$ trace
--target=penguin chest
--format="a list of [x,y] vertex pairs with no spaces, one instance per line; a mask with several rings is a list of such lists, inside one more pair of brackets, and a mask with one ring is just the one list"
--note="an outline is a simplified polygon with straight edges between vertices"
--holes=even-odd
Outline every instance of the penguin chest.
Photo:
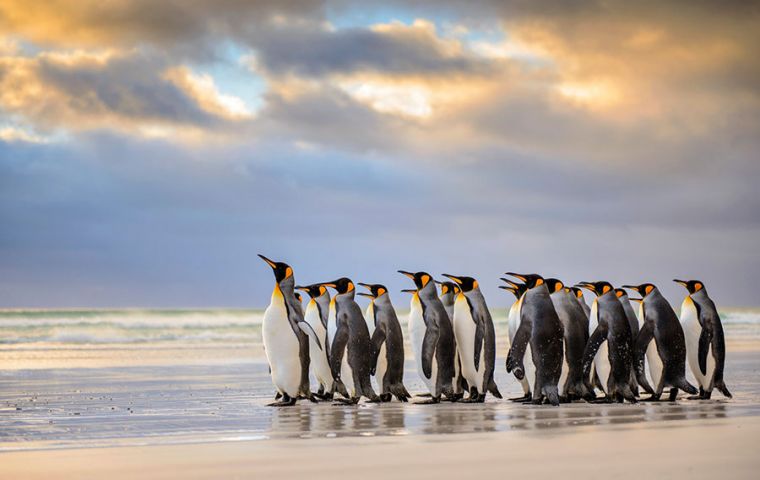
[[454,306],[454,331],[461,364],[461,371],[462,375],[467,381],[469,385],[477,387],[480,394],[482,393],[483,379],[485,369],[483,356],[485,349],[481,347],[479,363],[476,369],[474,355],[476,348],[476,324],[473,318],[470,307],[464,295],[459,294]]
[[[309,343],[310,363],[311,369],[319,383],[329,389],[332,385],[332,376],[326,351],[326,345],[318,345],[309,335]],[[326,331],[321,321],[319,311],[314,300],[311,300],[307,307],[304,319],[313,329],[319,339],[324,339],[326,335]]]
[[[599,348],[594,358],[594,369],[599,378],[603,391],[607,394],[607,382],[611,372],[611,366],[609,360],[609,351],[608,342],[605,340]],[[591,308],[589,320],[589,333],[592,334],[597,328],[599,324],[599,310],[598,301],[595,299]]]
[[702,331],[702,327],[699,322],[698,313],[696,306],[690,296],[687,296],[682,304],[680,322],[684,331],[687,353],[687,359],[690,370],[699,384],[704,390],[708,390],[711,382],[715,367],[715,362],[712,352],[712,345],[710,345],[707,357],[707,367],[706,374],[702,374],[699,365],[698,355],[699,349],[699,341]]
[[293,396],[297,395],[300,386],[301,372],[301,364],[299,344],[297,336],[293,331],[288,320],[288,314],[284,299],[280,291],[277,287],[272,295],[271,303],[265,312],[262,327],[262,335],[267,359],[271,369],[272,379],[278,391]]
[[332,345],[335,336],[337,331],[337,327],[336,310],[335,300],[333,297],[329,305],[327,323],[327,341],[328,353]]
[[348,393],[350,397],[357,397],[356,390],[356,386],[354,381],[353,370],[351,367],[349,360],[349,350],[347,346],[342,359],[341,366],[341,379],[345,386]]
[[374,302],[370,301],[365,313],[365,320],[369,333],[370,337],[373,335],[375,328]]

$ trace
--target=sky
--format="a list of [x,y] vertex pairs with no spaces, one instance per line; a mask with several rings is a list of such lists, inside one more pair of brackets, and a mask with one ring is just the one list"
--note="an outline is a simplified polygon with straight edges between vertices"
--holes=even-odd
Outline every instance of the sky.
[[274,278],[257,253],[292,264],[298,284],[340,278],[387,285],[397,306],[408,302],[397,290],[412,286],[398,268],[477,277],[489,304],[507,306],[513,298],[495,287],[505,271],[534,272],[566,281],[607,280],[615,284],[653,282],[677,305],[685,292],[672,278],[701,279],[719,306],[760,306],[760,54],[760,7],[757,2],[568,1],[514,2],[341,1],[95,0],[37,2],[0,0],[0,307],[262,307],[267,305]]

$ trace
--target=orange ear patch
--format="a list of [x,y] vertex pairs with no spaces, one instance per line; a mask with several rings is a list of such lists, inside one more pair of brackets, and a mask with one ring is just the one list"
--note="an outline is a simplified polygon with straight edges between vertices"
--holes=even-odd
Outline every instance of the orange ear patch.
[[700,291],[703,287],[702,283],[700,282],[696,282],[694,285],[695,292],[696,292]]
[[324,286],[320,286],[319,289],[320,296],[325,294],[326,292],[326,288]]
[[616,295],[618,298],[622,297],[624,292],[622,291],[616,291]]
[[645,294],[647,295],[655,288],[651,285],[647,285],[645,288]]
[[384,288],[380,287],[377,292],[377,296],[380,296],[386,293],[386,290]]
[[473,283],[473,289],[478,288],[479,286],[478,282],[476,281],[478,280],[474,280]]
[[421,277],[422,285],[423,287],[427,285],[427,284],[430,280],[430,276],[426,274],[425,274]]
[[536,286],[539,286],[544,284],[544,280],[542,279],[537,279],[536,284]]
[[347,287],[347,292],[353,291],[355,287],[354,286],[352,282],[348,282]]
[[289,265],[286,269],[286,273],[285,278],[287,278],[293,275],[293,271],[291,267]]
[[605,294],[611,290],[611,287],[607,285],[605,285],[602,290],[602,294]]

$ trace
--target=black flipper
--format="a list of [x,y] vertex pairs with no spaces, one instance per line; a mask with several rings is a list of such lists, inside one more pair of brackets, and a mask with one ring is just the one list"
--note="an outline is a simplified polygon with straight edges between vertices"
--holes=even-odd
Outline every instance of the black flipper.
[[522,322],[518,328],[507,356],[506,363],[506,369],[508,373],[514,371],[515,377],[519,380],[524,379],[525,371],[523,358],[532,334],[532,326],[530,322]]
[[698,353],[698,361],[700,370],[703,375],[706,375],[707,367],[707,357],[712,339],[712,333],[707,325],[704,325],[701,332],[699,340]]
[[422,357],[422,362],[423,373],[426,378],[430,379],[432,375],[432,362],[434,357],[439,335],[438,327],[433,324],[433,322],[430,322],[427,327],[424,335],[422,349],[421,353]]
[[591,369],[593,362],[595,356],[603,342],[607,339],[607,328],[600,324],[591,335],[584,351],[583,358],[583,371],[584,381],[589,381],[590,384]]
[[344,355],[349,337],[349,326],[344,322],[339,322],[338,328],[335,335],[331,349],[330,364],[332,374],[334,379],[340,379],[340,373],[342,360]]
[[654,335],[653,326],[646,321],[639,332],[636,342],[634,357],[634,364],[637,380],[639,384],[645,391],[651,395],[655,395],[655,391],[648,382],[645,371],[645,355],[649,342],[653,340]]

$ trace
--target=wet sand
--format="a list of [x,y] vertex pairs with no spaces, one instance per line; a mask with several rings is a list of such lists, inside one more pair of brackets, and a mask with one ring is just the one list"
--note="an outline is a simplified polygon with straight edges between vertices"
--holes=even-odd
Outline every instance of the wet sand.
[[[726,379],[735,396],[731,401],[716,395],[713,400],[643,403],[636,405],[593,405],[580,402],[558,407],[523,405],[491,398],[484,404],[445,404],[430,406],[395,403],[347,407],[301,402],[294,408],[268,408],[273,392],[265,364],[259,361],[241,363],[15,370],[0,372],[0,478],[130,477],[130,473],[149,472],[151,478],[237,476],[306,474],[314,479],[337,474],[348,464],[370,473],[369,477],[390,475],[429,478],[440,473],[474,474],[493,470],[505,475],[519,472],[562,471],[599,477],[608,475],[639,476],[645,471],[672,478],[727,473],[733,478],[750,477],[760,464],[754,451],[760,436],[760,350],[750,349],[730,353]],[[503,371],[503,359],[498,359],[497,381],[505,397],[520,395],[519,385]],[[422,388],[410,363],[405,383],[411,392],[420,392]],[[552,463],[541,456],[550,451]]]

